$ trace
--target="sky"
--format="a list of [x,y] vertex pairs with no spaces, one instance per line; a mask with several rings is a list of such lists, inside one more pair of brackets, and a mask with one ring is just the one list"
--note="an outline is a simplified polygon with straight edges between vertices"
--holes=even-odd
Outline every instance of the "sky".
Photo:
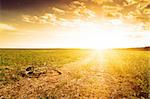
[[0,48],[110,48],[135,47],[139,47],[150,46],[150,0],[0,0]]

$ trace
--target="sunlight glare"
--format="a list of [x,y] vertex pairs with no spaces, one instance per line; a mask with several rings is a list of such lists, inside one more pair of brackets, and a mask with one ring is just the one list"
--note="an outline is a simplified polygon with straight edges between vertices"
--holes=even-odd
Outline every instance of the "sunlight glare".
[[[127,38],[124,35],[128,30],[130,34],[130,28],[126,26],[127,27],[123,28],[125,24],[124,24],[119,20],[112,20],[110,21],[101,23],[91,22],[85,22],[83,21],[76,23],[76,29],[73,29],[69,31],[65,31],[62,36],[66,36],[63,38],[68,38],[67,40],[62,40],[62,44],[65,44],[66,48],[67,46],[71,47],[84,48],[99,49],[103,49],[119,47],[123,47],[122,45],[128,46]],[[68,40],[69,39],[69,42]]]

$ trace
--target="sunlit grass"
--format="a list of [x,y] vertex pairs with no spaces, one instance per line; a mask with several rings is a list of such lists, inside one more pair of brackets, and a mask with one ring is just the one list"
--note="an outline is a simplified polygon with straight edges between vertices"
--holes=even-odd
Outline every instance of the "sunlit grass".
[[[149,81],[150,83],[149,74],[150,66],[149,62],[150,56],[149,57],[150,51],[144,51],[112,50],[0,50],[1,59],[0,72],[1,79],[1,83],[0,96],[13,97],[17,98],[22,97],[32,97],[32,96],[36,97],[40,96],[41,97],[49,97],[58,98],[62,97],[67,98],[67,97],[72,98],[100,98],[105,99],[112,98],[116,99],[121,98],[133,98],[137,99],[142,97],[148,99],[149,91]],[[46,74],[39,76],[39,78],[26,78],[22,77],[17,73],[31,65],[40,70],[44,68],[48,69]],[[51,70],[51,68],[58,70],[63,74],[60,75],[53,75],[54,71]],[[15,92],[13,88],[17,88]],[[17,90],[19,94],[15,94]],[[12,94],[8,94],[8,90],[10,93]],[[33,92],[32,94],[29,92]]]

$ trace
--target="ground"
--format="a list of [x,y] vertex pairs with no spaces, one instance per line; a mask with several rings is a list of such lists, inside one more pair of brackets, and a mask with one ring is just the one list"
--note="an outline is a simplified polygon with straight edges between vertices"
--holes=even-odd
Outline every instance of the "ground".
[[[142,50],[141,51],[135,50],[90,50],[68,49],[52,49],[50,50],[0,50],[0,98],[18,98],[22,99],[27,98],[44,99],[42,98],[53,99],[79,99],[77,98],[86,99],[88,98],[93,99],[150,99],[150,65],[149,61],[150,57],[150,52]],[[32,70],[27,71],[27,68]]]

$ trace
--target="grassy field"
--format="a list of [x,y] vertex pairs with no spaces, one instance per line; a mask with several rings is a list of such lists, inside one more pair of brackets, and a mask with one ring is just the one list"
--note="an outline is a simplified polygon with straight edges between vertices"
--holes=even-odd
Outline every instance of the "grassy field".
[[[68,49],[60,49],[38,50],[2,50],[1,48],[0,53],[0,98],[17,98],[22,99],[26,98],[45,99],[79,99],[77,98],[86,99],[88,98],[93,99],[150,99],[150,51],[126,50],[90,50]],[[26,70],[30,68],[30,71]]]

